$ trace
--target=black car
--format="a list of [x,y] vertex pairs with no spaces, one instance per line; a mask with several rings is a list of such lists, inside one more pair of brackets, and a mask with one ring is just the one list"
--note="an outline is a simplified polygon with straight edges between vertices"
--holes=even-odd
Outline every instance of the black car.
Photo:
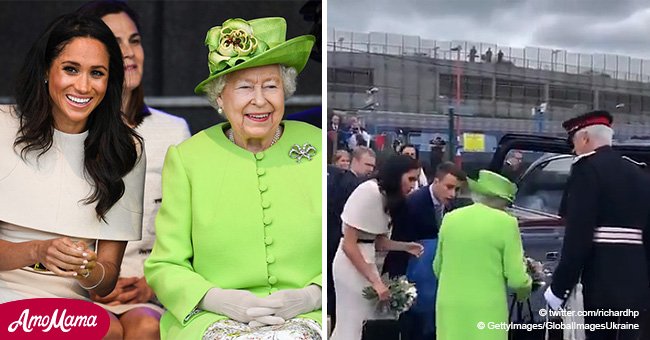
[[[564,188],[575,156],[566,140],[561,138],[518,134],[507,134],[500,141],[489,167],[491,171],[504,173],[505,160],[510,150],[517,150],[530,153],[537,153],[541,156],[529,166],[516,181],[519,189],[513,205],[509,211],[518,218],[525,254],[543,263],[545,269],[549,274],[546,281],[550,283],[552,278],[550,274],[554,271],[560,256],[564,232],[564,222],[558,214]],[[626,157],[642,166],[650,163],[650,145],[625,143],[627,144],[614,144],[613,147]],[[543,294],[546,287],[542,288],[532,294],[531,299],[534,319],[539,322],[544,320],[537,312],[546,306]],[[529,317],[525,311],[524,317]]]

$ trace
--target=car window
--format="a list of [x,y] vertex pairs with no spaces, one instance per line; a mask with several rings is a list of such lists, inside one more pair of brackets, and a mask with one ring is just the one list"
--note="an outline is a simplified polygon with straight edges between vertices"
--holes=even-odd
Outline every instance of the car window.
[[543,160],[538,163],[534,163],[521,179],[518,184],[519,189],[514,203],[519,206],[544,212],[554,214],[558,214],[564,188],[568,178],[573,160],[573,156],[562,156],[558,158],[554,156],[541,156],[550,159],[547,161]]

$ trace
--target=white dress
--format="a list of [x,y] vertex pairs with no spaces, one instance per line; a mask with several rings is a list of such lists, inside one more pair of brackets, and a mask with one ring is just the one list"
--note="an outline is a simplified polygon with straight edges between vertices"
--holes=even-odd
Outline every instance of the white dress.
[[[104,220],[98,220],[94,204],[87,205],[82,202],[92,191],[92,184],[85,175],[83,160],[84,143],[89,131],[77,134],[69,134],[54,130],[52,147],[38,159],[35,152],[28,153],[24,161],[13,146],[19,126],[19,120],[12,107],[0,106],[0,239],[12,242],[49,239],[66,236],[75,241],[83,240],[94,250],[96,240],[127,241],[141,239],[142,209],[145,161],[142,156],[131,171],[123,179],[125,186],[124,194],[106,214]],[[80,288],[74,278],[61,278],[49,272],[40,272],[26,268],[0,272],[0,302],[39,297],[61,297],[87,299],[88,292]]]
[[[342,250],[342,242],[334,256],[333,267],[333,276],[336,295],[336,309],[337,321],[330,340],[359,340],[362,336],[363,322],[375,313],[376,304],[362,297],[362,290],[371,284],[356,268]],[[341,218],[344,223],[359,230],[359,239],[368,240],[373,240],[379,235],[389,233],[390,217],[384,212],[384,199],[375,180],[368,180],[357,187],[350,196],[345,205]],[[370,264],[376,264],[374,243],[357,243],[359,248],[366,262]]]
[[[120,277],[135,277],[140,278],[144,276],[143,269],[144,262],[151,252],[155,239],[155,217],[162,201],[161,178],[162,169],[167,149],[172,145],[176,145],[190,137],[190,133],[187,123],[183,119],[149,107],[151,114],[145,117],[142,122],[135,130],[143,138],[146,151],[146,172],[144,190],[144,200],[142,230],[142,239],[138,241],[131,241],[127,243],[121,267]],[[165,310],[156,304],[151,303],[110,306],[99,303],[95,303],[118,315],[139,307],[148,307],[162,314]]]

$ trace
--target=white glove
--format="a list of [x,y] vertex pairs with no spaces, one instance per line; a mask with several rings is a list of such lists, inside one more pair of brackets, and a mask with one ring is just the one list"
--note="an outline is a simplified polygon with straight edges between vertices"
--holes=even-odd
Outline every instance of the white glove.
[[256,319],[250,321],[248,325],[254,328],[261,327],[269,325],[277,325],[282,324],[286,321],[280,317],[271,315],[278,310],[274,308],[260,307],[252,307],[254,308],[249,308],[246,312],[247,315]]
[[[270,315],[274,314],[280,307],[283,307],[283,302],[278,298],[267,297],[265,298],[259,297],[248,291],[244,290],[226,290],[214,287],[209,290],[199,304],[199,308],[229,317],[231,319],[239,322],[248,323],[258,317],[264,316],[259,313],[263,311]],[[262,307],[267,308],[264,310],[257,310],[252,316],[247,314],[247,310]]]
[[544,294],[544,298],[545,298],[550,308],[554,310],[557,310],[561,308],[564,301],[556,296],[554,294],[552,291],[550,285],[545,292]]
[[322,300],[322,290],[320,286],[314,285],[308,285],[310,286],[300,289],[291,289],[278,291],[270,295],[269,298],[274,298],[282,301],[283,306],[276,311],[274,315],[283,319],[288,320],[298,315],[310,312],[321,308]]

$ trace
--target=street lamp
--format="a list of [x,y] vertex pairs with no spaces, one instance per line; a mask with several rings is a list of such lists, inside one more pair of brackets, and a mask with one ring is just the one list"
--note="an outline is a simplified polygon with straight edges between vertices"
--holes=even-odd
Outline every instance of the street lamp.
[[433,49],[433,58],[436,59],[437,59],[437,53],[440,47],[439,46],[435,46]]
[[362,107],[361,110],[376,110],[380,105],[376,97],[376,95],[379,91],[378,87],[372,87],[366,90],[366,95],[365,106]]
[[456,147],[455,122],[455,109],[453,105],[452,98],[442,95],[438,97],[443,100],[446,99],[448,100],[448,135],[449,151],[448,155],[449,157],[449,161],[454,161],[454,157],[456,152]]
[[550,52],[552,52],[552,61],[553,59],[552,67],[552,71],[555,71],[555,67],[557,63],[557,59],[558,53],[562,51],[563,50],[558,49],[554,49]]
[[458,45],[450,49],[450,51],[454,51],[457,52],[457,61],[461,60],[460,59],[460,53],[462,49],[462,46],[460,45]]

